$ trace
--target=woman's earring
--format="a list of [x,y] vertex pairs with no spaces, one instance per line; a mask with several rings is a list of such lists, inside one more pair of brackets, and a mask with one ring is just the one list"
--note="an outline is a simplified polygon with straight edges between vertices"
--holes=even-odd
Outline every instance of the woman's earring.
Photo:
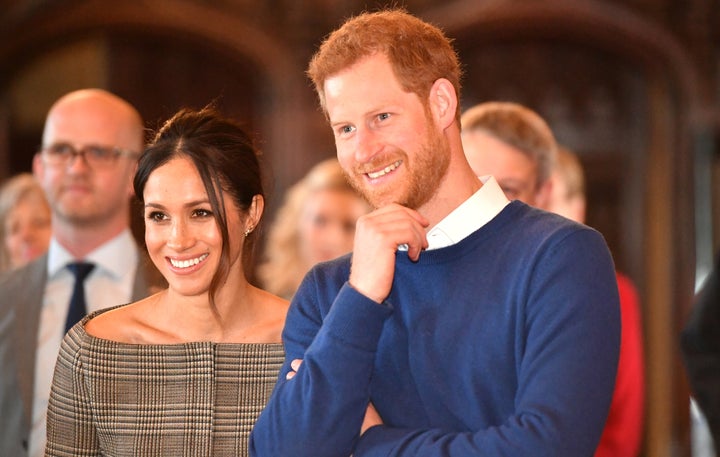
[[244,235],[246,238],[252,233],[253,229],[253,227],[249,227],[245,230]]

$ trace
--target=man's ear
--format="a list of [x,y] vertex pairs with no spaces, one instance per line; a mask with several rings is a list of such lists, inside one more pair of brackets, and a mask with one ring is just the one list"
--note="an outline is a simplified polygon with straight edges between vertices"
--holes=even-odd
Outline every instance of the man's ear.
[[128,191],[128,196],[132,199],[135,195],[133,183],[136,172],[137,171],[138,163],[136,160],[131,166],[131,169],[129,174]]
[[436,123],[443,129],[447,128],[450,125],[456,120],[456,114],[458,103],[456,92],[454,87],[450,81],[444,78],[440,78],[432,84],[429,96],[429,106],[435,118]]
[[32,170],[33,174],[38,182],[42,182],[44,174],[44,165],[42,162],[42,158],[40,153],[36,153],[33,158],[32,165]]
[[550,211],[550,205],[552,193],[553,183],[553,179],[546,179],[544,183],[536,190],[535,197],[535,203],[533,206],[546,210]]

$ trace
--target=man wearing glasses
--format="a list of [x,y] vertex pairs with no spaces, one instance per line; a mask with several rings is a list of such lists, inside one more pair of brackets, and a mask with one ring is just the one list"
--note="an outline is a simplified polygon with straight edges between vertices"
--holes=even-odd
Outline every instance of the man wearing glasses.
[[154,286],[160,287],[162,279],[138,248],[130,231],[130,201],[136,161],[143,148],[144,130],[140,115],[129,103],[106,91],[95,89],[84,89],[64,95],[51,107],[46,120],[41,148],[33,159],[33,172],[44,189],[52,209],[52,237],[48,253],[21,269],[0,276],[0,416],[4,425],[0,428],[0,456],[39,456],[44,454],[46,411],[53,371],[61,340],[68,329],[87,313],[106,307],[127,303],[149,295]]

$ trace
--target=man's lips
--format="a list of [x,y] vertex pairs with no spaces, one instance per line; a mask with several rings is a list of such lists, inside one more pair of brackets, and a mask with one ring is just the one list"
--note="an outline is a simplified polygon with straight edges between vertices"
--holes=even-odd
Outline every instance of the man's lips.
[[398,168],[402,162],[402,160],[399,160],[387,166],[380,170],[366,173],[367,176],[372,179],[377,179],[382,177]]

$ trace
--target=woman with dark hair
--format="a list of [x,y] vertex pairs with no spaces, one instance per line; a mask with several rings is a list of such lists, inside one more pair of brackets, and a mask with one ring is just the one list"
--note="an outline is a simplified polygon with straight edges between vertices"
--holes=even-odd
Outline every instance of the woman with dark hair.
[[284,354],[280,339],[288,302],[250,284],[246,275],[254,234],[263,213],[264,200],[258,156],[248,135],[236,124],[208,108],[198,111],[182,110],[165,124],[140,159],[134,181],[134,189],[143,206],[146,224],[145,242],[152,261],[168,282],[168,288],[140,301],[89,315],[68,332],[63,342],[55,371],[48,414],[48,456],[107,454],[141,456],[178,455],[247,455],[247,436],[273,388]]

